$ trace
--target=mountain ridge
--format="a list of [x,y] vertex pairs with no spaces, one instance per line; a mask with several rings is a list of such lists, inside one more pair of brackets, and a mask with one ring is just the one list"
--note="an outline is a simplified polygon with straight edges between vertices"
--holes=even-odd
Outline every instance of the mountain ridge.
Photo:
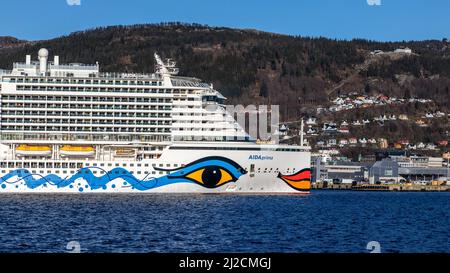
[[[94,63],[99,60],[102,71],[152,72],[154,64],[153,54],[156,50],[163,57],[173,58],[178,62],[181,75],[197,77],[213,83],[215,87],[227,96],[232,104],[282,104],[282,115],[284,120],[296,119],[300,116],[312,114],[315,107],[327,105],[332,98],[350,93],[373,94],[384,94],[389,96],[429,98],[435,100],[440,108],[448,109],[450,95],[448,91],[450,78],[450,45],[447,40],[406,41],[402,42],[380,42],[360,39],[342,40],[294,36],[274,33],[251,29],[239,29],[173,22],[169,23],[100,27],[76,32],[49,40],[33,41],[25,41],[10,37],[0,37],[0,68],[10,69],[13,61],[21,61],[26,54],[32,54],[34,60],[39,47],[47,47],[51,54],[59,54],[62,62],[75,62]],[[358,70],[366,61],[376,58],[370,54],[375,50],[392,51],[396,49],[410,47],[415,55],[406,55],[396,59],[382,57],[380,62],[371,62],[366,68]]]

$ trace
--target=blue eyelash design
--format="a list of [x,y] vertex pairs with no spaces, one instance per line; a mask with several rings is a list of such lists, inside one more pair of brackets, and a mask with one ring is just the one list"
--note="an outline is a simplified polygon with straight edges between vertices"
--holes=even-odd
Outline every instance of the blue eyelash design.
[[214,156],[210,157],[206,157],[199,160],[193,162],[182,167],[174,169],[169,169],[155,168],[155,170],[164,171],[176,171],[168,175],[168,178],[178,178],[182,177],[202,168],[210,166],[217,166],[222,168],[226,170],[231,174],[234,179],[238,179],[241,175],[246,174],[246,171],[239,165],[235,162],[229,159],[224,157],[219,157]]

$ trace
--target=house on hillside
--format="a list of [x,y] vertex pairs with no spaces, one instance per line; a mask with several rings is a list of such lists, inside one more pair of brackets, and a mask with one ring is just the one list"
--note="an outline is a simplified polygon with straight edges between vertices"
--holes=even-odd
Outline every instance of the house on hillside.
[[348,134],[349,132],[349,128],[345,126],[341,126],[338,131],[340,133]]
[[327,142],[327,146],[332,147],[337,145],[337,143],[336,139],[329,139]]
[[394,50],[394,53],[408,54],[412,54],[412,50],[410,48],[406,47],[402,48],[399,48]]
[[349,144],[354,145],[358,143],[358,139],[353,137],[351,138],[349,138]]
[[337,128],[335,123],[324,123],[323,127],[323,131],[326,133],[333,133],[337,132]]
[[448,145],[449,141],[447,140],[442,140],[437,142],[438,146],[443,146],[444,147]]
[[387,149],[389,146],[387,139],[383,138],[379,138],[378,140],[378,144],[381,149]]
[[351,124],[355,126],[360,126],[364,124],[362,123],[358,120],[355,121]]
[[404,114],[400,114],[398,118],[399,120],[403,120],[404,121],[409,120],[408,116]]
[[424,120],[420,119],[417,119],[415,123],[420,126],[423,127],[427,127],[428,126],[426,122]]
[[316,125],[317,123],[317,118],[313,117],[309,117],[306,122],[307,125]]
[[344,147],[344,146],[348,145],[348,140],[344,139],[340,139],[342,140],[339,140],[339,145],[340,147]]

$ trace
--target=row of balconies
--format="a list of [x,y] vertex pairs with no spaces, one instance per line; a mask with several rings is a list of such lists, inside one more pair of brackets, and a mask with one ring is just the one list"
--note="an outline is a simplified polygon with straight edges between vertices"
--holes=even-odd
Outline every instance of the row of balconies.
[[153,98],[141,97],[137,98],[127,97],[115,97],[111,98],[107,97],[93,97],[85,96],[87,97],[69,96],[33,96],[11,95],[4,95],[0,98],[5,102],[13,102],[17,103],[32,102],[58,103],[77,102],[81,102],[83,103],[88,102],[92,102],[99,103],[97,102],[130,103],[154,103],[167,104],[172,103],[172,98]]
[[[71,122],[82,123],[89,121],[97,121],[100,123],[121,121],[124,120],[128,122],[135,122],[146,121],[150,118],[154,121],[172,121],[171,117],[162,117],[157,116],[153,117],[140,117],[141,118],[132,117],[131,119],[128,117],[117,117],[113,116],[109,117],[94,117],[98,119],[92,119],[92,116],[87,116],[67,115],[51,116],[43,116],[48,120],[70,120]],[[2,122],[5,123],[13,121],[22,121],[25,119],[30,119],[30,116],[23,117],[23,115],[19,118],[15,115],[2,115]]]
[[60,88],[56,87],[52,88],[41,88],[21,87],[17,87],[16,90],[19,91],[23,91],[46,92],[75,92],[98,93],[104,93],[108,94],[115,93],[127,93],[150,94],[172,94],[171,90],[144,89],[114,89],[102,88],[98,89],[94,88]]
[[[0,129],[4,132],[25,132],[44,133],[55,132],[62,133],[67,132],[86,133],[93,132],[118,133],[122,132],[131,133],[169,133],[172,131],[168,128],[147,128],[129,127],[129,126],[121,128],[117,127],[113,128],[107,127],[80,127],[58,126],[10,126],[6,126],[2,125]],[[90,130],[85,130],[88,128]]]
[[81,105],[65,104],[60,105],[52,104],[44,105],[46,104],[31,104],[5,103],[2,105],[2,109],[40,109],[44,110],[49,109],[76,109],[99,110],[135,110],[140,111],[157,110],[164,111],[172,110],[171,106],[162,106],[140,105],[107,105],[93,105],[85,104]]
[[169,126],[172,124],[169,122],[162,123],[150,122],[138,122],[140,123],[134,122],[93,122],[89,123],[85,122],[80,122],[82,123],[71,121],[58,121],[54,122],[50,121],[30,120],[26,120],[22,121],[16,121],[18,122],[8,121],[2,122],[2,124],[12,125],[17,126],[29,126],[30,124],[46,126],[44,125],[59,125],[78,126],[83,125],[83,127],[90,126],[88,127],[97,126],[108,126],[112,125],[117,126],[124,126],[147,127],[154,127]]
[[[153,115],[147,112],[143,113],[131,113],[127,114],[129,111],[112,113],[93,112],[89,112],[81,111],[86,115],[78,115],[74,109],[75,112],[57,111],[50,112],[40,111],[18,111],[2,110],[2,117],[9,116],[45,116],[49,116],[53,117],[58,116],[62,116],[66,118],[69,117],[95,117],[118,118],[150,118],[163,117],[160,111],[153,111]],[[164,117],[170,117],[170,114],[166,113]],[[160,113],[159,115],[156,113]]]
[[150,86],[161,86],[162,82],[158,81],[122,80],[93,79],[74,79],[64,78],[66,79],[45,77],[41,78],[26,78],[18,77],[20,78],[12,77],[8,79],[10,83],[28,83],[51,84],[71,84],[78,85],[82,84],[89,85],[127,85]]
[[20,140],[48,140],[75,141],[123,141],[160,142],[171,141],[171,133],[122,133],[118,132],[109,134],[88,132],[50,132],[52,133],[46,132],[35,133],[33,132],[18,132],[14,131],[8,132],[3,131],[0,135],[0,139],[5,140],[13,141]]

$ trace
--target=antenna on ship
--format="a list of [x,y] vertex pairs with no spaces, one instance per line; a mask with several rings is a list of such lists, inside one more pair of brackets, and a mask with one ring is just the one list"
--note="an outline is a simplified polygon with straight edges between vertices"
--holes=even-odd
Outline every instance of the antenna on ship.
[[300,146],[304,146],[304,121],[302,117],[301,121],[300,132]]

